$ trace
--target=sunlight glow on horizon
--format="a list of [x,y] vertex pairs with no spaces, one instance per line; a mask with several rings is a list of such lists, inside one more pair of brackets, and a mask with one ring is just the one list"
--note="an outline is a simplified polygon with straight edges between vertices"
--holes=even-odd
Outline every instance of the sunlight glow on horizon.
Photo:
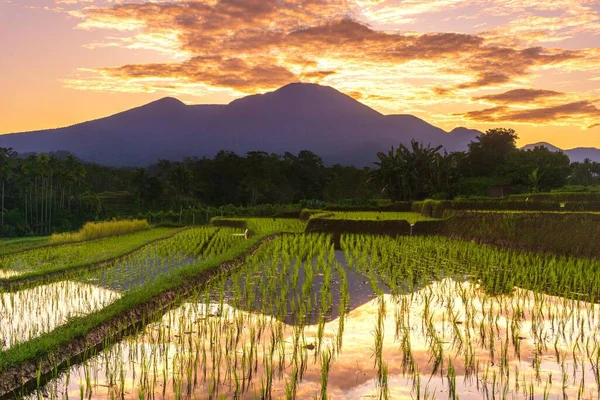
[[326,84],[385,114],[412,114],[448,131],[459,126],[482,130],[500,126],[514,128],[520,136],[519,145],[543,141],[565,148],[600,145],[600,35],[600,5],[591,0],[524,0],[520,2],[460,0],[313,0],[309,1],[217,0],[131,2],[104,0],[0,0],[0,48],[3,54],[0,68],[4,89],[1,103],[0,134],[65,126],[110,115],[167,96],[174,96],[189,104],[224,104],[246,95],[270,91],[296,81]]

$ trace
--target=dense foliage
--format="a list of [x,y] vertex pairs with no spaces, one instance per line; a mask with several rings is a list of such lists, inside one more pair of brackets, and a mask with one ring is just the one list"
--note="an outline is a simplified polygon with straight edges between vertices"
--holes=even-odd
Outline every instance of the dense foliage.
[[520,151],[516,146],[517,135],[512,129],[490,129],[472,141],[466,152],[447,153],[440,147],[433,147],[413,141],[409,146],[400,145],[377,155],[378,161],[370,168],[337,165],[327,166],[319,156],[309,151],[301,151],[296,155],[286,152],[283,156],[254,150],[243,156],[222,150],[213,158],[190,158],[177,162],[162,160],[145,168],[115,168],[82,162],[69,153],[21,155],[10,149],[0,149],[0,235],[46,234],[77,229],[86,221],[116,217],[133,217],[148,218],[150,222],[205,223],[212,217],[233,215],[221,207],[247,207],[248,211],[236,214],[250,216],[264,216],[267,203],[270,215],[291,211],[285,205],[302,203],[306,208],[322,208],[329,204],[365,206],[373,199],[384,197],[394,201],[406,201],[481,196],[505,196],[511,193],[529,193],[544,192],[563,187],[567,183],[585,188],[600,181],[600,164],[589,161],[570,164],[567,155],[540,147]]

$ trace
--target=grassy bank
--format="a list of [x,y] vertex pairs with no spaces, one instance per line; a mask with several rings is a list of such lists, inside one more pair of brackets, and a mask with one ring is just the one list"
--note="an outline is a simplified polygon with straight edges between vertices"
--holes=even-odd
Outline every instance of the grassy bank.
[[381,211],[359,212],[334,212],[330,212],[324,213],[322,216],[316,215],[312,218],[318,218],[340,220],[378,221],[401,220],[409,222],[409,224],[413,224],[418,221],[433,220],[434,218],[413,212],[393,212]]
[[259,235],[263,236],[276,233],[299,233],[304,232],[307,222],[291,218],[272,218],[268,217],[242,218],[218,217],[211,218],[210,224],[214,226],[222,226],[240,229],[242,234],[244,229],[248,229],[251,235]]

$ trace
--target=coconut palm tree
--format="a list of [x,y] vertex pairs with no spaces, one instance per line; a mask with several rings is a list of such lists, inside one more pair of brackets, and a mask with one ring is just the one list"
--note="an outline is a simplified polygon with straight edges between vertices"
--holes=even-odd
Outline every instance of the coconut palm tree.
[[425,196],[431,191],[432,179],[435,168],[436,155],[443,146],[433,148],[428,144],[426,148],[422,143],[412,140],[409,147],[400,144],[397,149],[393,147],[386,153],[380,151],[377,155],[379,160],[373,164],[378,167],[371,171],[369,180],[381,187],[382,193],[386,193],[392,201],[409,201]]

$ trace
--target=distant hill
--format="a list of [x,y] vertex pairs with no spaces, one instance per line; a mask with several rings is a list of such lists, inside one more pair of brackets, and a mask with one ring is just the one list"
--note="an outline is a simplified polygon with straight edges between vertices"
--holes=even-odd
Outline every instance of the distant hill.
[[330,87],[311,84],[293,83],[269,93],[249,96],[236,100],[227,105],[186,105],[175,98],[166,98],[107,117],[58,129],[0,135],[0,147],[9,146],[20,152],[43,152],[66,150],[85,160],[116,166],[134,166],[150,164],[161,158],[176,160],[186,156],[213,156],[220,150],[230,150],[241,154],[255,150],[280,153],[310,150],[320,155],[329,163],[366,165],[375,160],[377,151],[384,151],[399,143],[408,144],[413,138],[421,142],[444,146],[447,151],[464,150],[469,142],[480,132],[461,127],[447,132],[411,115],[384,115]]
[[538,143],[530,144],[522,147],[522,149],[533,149],[534,147],[541,146],[545,147],[552,151],[562,151],[569,156],[571,162],[581,162],[588,158],[593,161],[600,162],[600,149],[591,147],[589,148],[585,147],[581,147],[570,149],[562,149],[551,144],[546,142],[540,142]]

